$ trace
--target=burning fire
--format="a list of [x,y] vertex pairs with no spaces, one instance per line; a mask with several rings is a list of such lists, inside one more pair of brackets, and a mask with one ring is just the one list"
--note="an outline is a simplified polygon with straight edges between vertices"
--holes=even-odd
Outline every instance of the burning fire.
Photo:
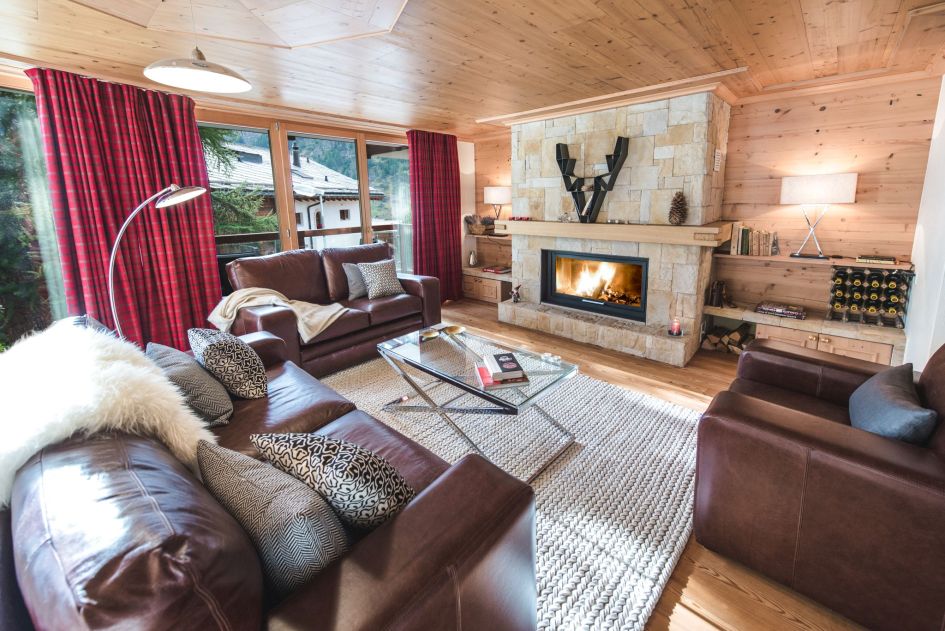
[[616,266],[610,263],[603,262],[596,265],[596,269],[591,270],[585,262],[578,276],[577,281],[574,285],[574,291],[578,296],[593,297],[597,297],[607,290],[613,280],[617,270]]

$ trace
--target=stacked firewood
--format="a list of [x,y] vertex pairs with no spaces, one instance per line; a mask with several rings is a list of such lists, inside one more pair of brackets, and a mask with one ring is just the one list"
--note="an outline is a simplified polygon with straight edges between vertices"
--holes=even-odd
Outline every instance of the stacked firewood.
[[743,323],[736,328],[731,330],[717,326],[707,333],[702,343],[702,348],[708,350],[713,350],[740,354],[749,343],[753,340],[755,336],[751,334],[751,326],[747,323]]

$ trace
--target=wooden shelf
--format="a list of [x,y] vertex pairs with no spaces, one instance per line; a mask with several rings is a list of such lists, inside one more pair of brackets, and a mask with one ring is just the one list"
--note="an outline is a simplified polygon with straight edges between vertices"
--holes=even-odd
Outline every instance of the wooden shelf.
[[557,237],[681,245],[692,245],[704,247],[717,247],[730,239],[732,222],[716,222],[701,226],[683,226],[640,224],[622,224],[534,221],[516,221],[502,220],[496,221],[495,228],[510,235]]
[[510,242],[510,235],[506,234],[491,234],[477,235],[466,232],[466,236],[471,237],[477,239],[483,239],[492,241],[503,242]]
[[897,264],[879,264],[857,263],[854,258],[836,258],[820,259],[793,257],[788,255],[766,256],[733,255],[722,253],[713,253],[715,259],[735,260],[754,263],[771,263],[807,266],[834,266],[865,267],[873,269],[903,270],[910,271],[913,266],[911,262],[901,262]]
[[481,268],[477,268],[463,267],[462,274],[483,278],[501,281],[502,282],[512,282],[512,277],[511,273],[505,274],[497,274],[483,271]]

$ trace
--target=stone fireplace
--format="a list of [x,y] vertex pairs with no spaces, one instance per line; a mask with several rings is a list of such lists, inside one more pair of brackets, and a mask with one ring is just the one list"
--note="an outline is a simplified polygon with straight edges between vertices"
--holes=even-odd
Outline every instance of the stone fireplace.
[[643,258],[553,250],[542,250],[541,287],[541,302],[645,322],[648,260]]
[[[520,285],[521,303],[500,303],[499,320],[583,342],[683,367],[697,350],[705,293],[710,277],[713,247],[728,237],[720,220],[729,106],[710,90],[689,95],[512,126],[513,215],[531,220],[498,222],[496,230],[512,235],[512,286]],[[573,211],[573,200],[565,188],[555,159],[557,143],[567,143],[570,156],[578,160],[575,172],[589,177],[607,170],[606,156],[618,135],[629,137],[629,154],[612,190],[607,193],[597,224],[562,223],[559,218]],[[671,198],[680,191],[686,195],[690,210],[684,226],[668,226],[668,214]],[[679,338],[666,335],[673,318],[680,320],[685,334]]]

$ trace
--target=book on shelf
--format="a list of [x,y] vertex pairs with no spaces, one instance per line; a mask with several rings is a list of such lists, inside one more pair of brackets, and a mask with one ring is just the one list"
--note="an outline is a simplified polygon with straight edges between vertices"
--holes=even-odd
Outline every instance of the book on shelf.
[[476,374],[480,384],[484,390],[495,390],[504,388],[519,387],[523,387],[529,385],[529,380],[527,376],[523,375],[519,377],[502,380],[496,380],[491,376],[489,368],[485,366],[476,366]]
[[772,315],[780,317],[802,320],[806,318],[806,312],[805,307],[767,301],[763,301],[756,306],[755,311],[758,313]]
[[483,358],[484,363],[488,370],[491,377],[494,381],[506,381],[512,379],[516,379],[525,376],[524,370],[513,353],[506,352],[489,355],[485,355]]
[[776,234],[767,231],[755,230],[736,221],[732,228],[732,235],[729,246],[729,254],[733,256],[772,256],[773,245]]
[[858,255],[855,260],[857,263],[872,264],[879,264],[894,265],[898,264],[898,260],[894,257],[877,255]]
[[511,271],[511,267],[505,266],[498,265],[492,266],[483,267],[482,271],[487,273],[504,274],[509,274]]

